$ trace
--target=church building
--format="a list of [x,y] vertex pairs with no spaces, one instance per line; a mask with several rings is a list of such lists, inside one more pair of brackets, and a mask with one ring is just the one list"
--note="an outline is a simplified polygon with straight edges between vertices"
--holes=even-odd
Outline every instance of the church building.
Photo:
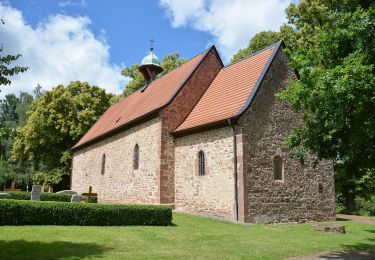
[[172,71],[163,75],[159,60],[152,49],[139,68],[147,83],[144,87],[111,106],[73,148],[73,158],[71,180],[71,189],[81,193],[88,191],[89,185],[97,193],[99,203],[142,204],[169,204],[177,211],[247,223],[266,223],[335,220],[335,193],[332,161],[322,161],[314,168],[306,162],[303,166],[296,158],[292,158],[283,142],[293,128],[301,124],[298,116],[285,101],[279,99],[274,95],[287,86],[288,79],[298,77],[288,65],[288,59],[283,50],[284,42],[278,42],[238,62],[225,66],[214,46],[192,58]]

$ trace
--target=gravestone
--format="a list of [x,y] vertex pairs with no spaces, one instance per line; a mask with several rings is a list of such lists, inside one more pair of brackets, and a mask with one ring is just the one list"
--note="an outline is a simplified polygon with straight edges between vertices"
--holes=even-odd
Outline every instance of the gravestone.
[[341,225],[333,224],[317,224],[313,226],[313,230],[315,231],[326,232],[344,233],[343,234],[345,233],[345,226]]
[[71,198],[71,202],[79,202],[77,203],[82,202],[88,202],[88,201],[87,197],[77,194],[74,194]]
[[31,196],[31,200],[40,200],[41,190],[41,185],[33,185],[32,188]]
[[89,186],[89,191],[90,192],[81,194],[86,197],[87,197],[88,201],[91,202],[92,202],[92,198],[96,198],[95,197],[97,198],[97,193],[93,193],[92,190],[92,186]]

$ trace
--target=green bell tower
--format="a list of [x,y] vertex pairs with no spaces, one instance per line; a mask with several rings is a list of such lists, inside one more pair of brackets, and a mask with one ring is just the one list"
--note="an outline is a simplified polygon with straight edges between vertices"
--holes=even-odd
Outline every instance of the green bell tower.
[[[160,62],[158,58],[154,53],[154,51],[152,45],[151,46],[150,51],[148,55],[143,58],[141,64],[138,69],[142,74],[146,81],[148,83],[152,82],[156,77],[159,74],[163,71],[162,67],[160,66]],[[151,40],[151,45],[153,42],[153,40]]]

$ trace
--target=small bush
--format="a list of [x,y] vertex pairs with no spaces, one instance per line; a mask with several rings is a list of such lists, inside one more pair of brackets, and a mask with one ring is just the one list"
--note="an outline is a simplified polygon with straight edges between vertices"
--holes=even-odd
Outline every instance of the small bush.
[[[70,194],[65,194],[47,193],[41,193],[40,201],[49,201],[66,202],[70,202],[71,200],[72,195]],[[30,200],[31,196],[31,193],[29,192],[5,192],[11,195],[11,198],[9,199],[22,200]],[[97,197],[92,197],[87,201],[90,203],[97,203]]]
[[43,201],[48,201],[65,202],[70,202],[71,200],[72,195],[70,194],[65,194],[47,193],[41,193],[40,200]]
[[88,203],[97,203],[98,200],[96,196],[88,196]]
[[69,225],[92,226],[108,226],[141,225],[157,225],[161,226],[170,225],[172,220],[172,211],[170,207],[161,205],[109,205],[101,204],[79,203],[51,202],[29,201],[5,200],[0,200],[0,225]]
[[31,193],[29,192],[5,192],[8,193],[11,197],[11,199],[20,200],[30,200],[31,196]]
[[360,197],[356,198],[355,202],[356,204],[356,208],[358,212],[359,215],[362,215],[375,216],[375,196],[373,196],[368,199],[365,199]]

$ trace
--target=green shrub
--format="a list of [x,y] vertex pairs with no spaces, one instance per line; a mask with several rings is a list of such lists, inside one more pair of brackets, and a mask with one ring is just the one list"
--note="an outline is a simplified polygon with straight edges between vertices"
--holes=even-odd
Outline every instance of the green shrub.
[[31,196],[31,193],[29,192],[4,192],[7,193],[10,195],[11,195],[11,199],[20,200],[30,200]]
[[373,196],[368,199],[367,199],[360,197],[356,198],[355,203],[356,201],[356,210],[357,210],[359,215],[364,215],[375,216],[375,196]]
[[[72,195],[70,194],[65,194],[47,193],[41,193],[40,201],[49,201],[66,202],[70,202],[71,200]],[[11,198],[9,199],[22,200],[30,200],[31,194],[30,192],[5,192],[11,195]],[[88,201],[90,203],[97,203],[97,197],[90,197]]]
[[153,225],[170,225],[172,220],[172,211],[170,207],[161,205],[114,205],[82,203],[48,202],[34,201],[0,200],[0,225],[71,225],[96,226]]
[[70,202],[71,200],[72,195],[70,194],[65,194],[47,193],[41,193],[40,200],[43,201],[48,201],[65,202]]
[[97,196],[88,196],[88,203],[97,203],[98,199],[97,200]]

